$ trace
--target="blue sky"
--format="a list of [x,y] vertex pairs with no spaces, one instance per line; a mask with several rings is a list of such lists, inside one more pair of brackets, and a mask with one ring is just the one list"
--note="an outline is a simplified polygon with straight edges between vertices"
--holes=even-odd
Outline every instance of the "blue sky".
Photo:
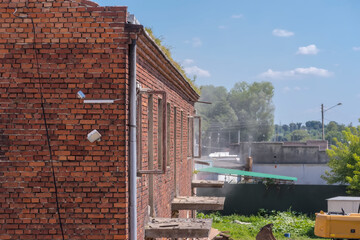
[[142,25],[152,28],[155,35],[162,37],[165,44],[171,47],[173,58],[183,65],[189,76],[197,75],[196,84],[201,85],[211,84],[217,86],[224,86],[230,90],[237,81],[271,81],[275,88],[274,102],[275,108],[275,123],[305,122],[309,120],[321,120],[320,106],[323,102],[325,109],[341,102],[342,105],[325,112],[325,122],[336,121],[340,123],[358,125],[360,116],[360,13],[360,0],[297,0],[291,1],[245,0],[157,0],[153,1],[145,0],[96,0],[101,6],[128,6],[128,11],[136,16]]

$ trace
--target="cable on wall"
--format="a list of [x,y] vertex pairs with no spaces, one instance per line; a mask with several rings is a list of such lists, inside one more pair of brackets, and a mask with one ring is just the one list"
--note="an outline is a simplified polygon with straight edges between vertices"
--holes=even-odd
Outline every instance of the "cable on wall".
[[45,100],[43,96],[43,86],[41,81],[40,72],[40,68],[38,56],[38,50],[36,47],[36,31],[34,22],[33,18],[27,15],[28,16],[18,16],[16,15],[17,9],[18,8],[16,8],[13,14],[15,17],[22,18],[30,18],[31,20],[32,27],[34,36],[33,37],[33,48],[35,55],[36,69],[38,77],[39,89],[41,100],[41,105],[44,124],[46,132],[47,142],[48,147],[49,151],[49,155],[52,171],[53,180],[55,192],[56,203],[58,218],[59,226],[61,231],[62,237],[63,240],[65,240],[63,227],[62,224],[62,220],[60,210],[60,206],[58,198],[58,194],[56,178],[53,162],[52,160],[53,158],[52,150],[51,145],[50,138],[47,121],[45,107],[44,108],[45,102]]

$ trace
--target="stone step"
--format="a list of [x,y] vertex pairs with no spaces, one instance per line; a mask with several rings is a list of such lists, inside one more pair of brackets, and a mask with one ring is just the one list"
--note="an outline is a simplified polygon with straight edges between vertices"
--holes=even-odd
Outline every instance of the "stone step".
[[181,196],[173,199],[172,203],[172,210],[223,210],[224,207],[225,197],[212,197],[192,196]]
[[147,239],[156,238],[208,238],[210,231],[212,223],[211,219],[177,218],[152,218],[149,223],[145,227],[145,236]]
[[193,189],[194,188],[222,188],[224,185],[224,181],[206,180],[193,180],[191,185]]

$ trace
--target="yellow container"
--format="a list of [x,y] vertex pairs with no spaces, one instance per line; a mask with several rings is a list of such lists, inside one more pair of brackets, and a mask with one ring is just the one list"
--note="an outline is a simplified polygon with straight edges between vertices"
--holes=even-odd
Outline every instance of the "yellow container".
[[356,239],[360,239],[360,214],[356,213],[351,213],[347,215],[338,215],[328,214],[321,211],[320,213],[316,213],[315,228],[315,235],[319,237],[330,238],[337,238]]

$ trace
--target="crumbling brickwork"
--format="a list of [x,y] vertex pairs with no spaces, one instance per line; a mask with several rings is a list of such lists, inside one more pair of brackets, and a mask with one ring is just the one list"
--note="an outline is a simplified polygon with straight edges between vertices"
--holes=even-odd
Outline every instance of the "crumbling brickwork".
[[[191,188],[190,184],[192,176],[192,159],[187,157],[188,153],[188,118],[194,115],[194,103],[188,95],[182,91],[183,86],[174,84],[168,80],[175,82],[181,82],[180,76],[172,70],[171,65],[157,49],[144,36],[140,36],[138,40],[138,80],[142,85],[143,88],[149,88],[155,90],[164,90],[167,94],[167,99],[170,118],[168,128],[170,139],[168,147],[169,155],[167,172],[164,174],[142,175],[138,182],[140,197],[138,202],[139,208],[139,235],[143,237],[143,222],[147,221],[148,206],[150,206],[150,212],[153,217],[171,217],[171,201],[176,195],[187,196],[191,196]],[[143,110],[143,121],[146,121],[142,128],[143,132],[142,145],[142,165],[146,168],[148,164],[148,145],[147,133],[148,109]],[[159,166],[158,161],[158,153],[157,148],[154,148],[154,167]],[[179,217],[186,217],[191,216],[189,211],[182,211]],[[155,119],[154,132],[157,133],[157,119]],[[155,133],[154,145],[157,146],[158,137]],[[154,103],[154,109],[153,115],[156,116],[158,111]],[[153,192],[149,189],[153,184]],[[148,201],[152,198],[153,205]],[[156,100],[158,96],[152,96]]]
[[[138,80],[143,87],[166,91],[170,108],[170,163],[165,174],[153,175],[151,183],[149,175],[138,175],[138,239],[144,238],[144,225],[148,218],[149,185],[153,184],[153,216],[171,217],[171,200],[176,194],[175,180],[180,195],[190,195],[190,183],[192,172],[192,162],[187,157],[187,118],[194,114],[194,103],[198,96],[184,79],[143,31],[126,30],[127,7],[101,7],[90,1],[61,0],[51,1],[40,0],[18,1],[0,1],[0,239],[62,239],[58,218],[52,169],[54,169],[65,239],[127,239],[129,235],[128,192],[128,120],[129,116],[128,101],[128,56],[130,40],[138,38],[137,72]],[[86,104],[76,95],[79,90],[83,91],[88,99],[120,99],[114,104]],[[92,143],[87,140],[87,134],[95,128],[102,134],[101,141]],[[143,130],[143,166],[148,165],[146,128]],[[154,164],[157,165],[157,117],[154,121]],[[51,160],[43,117],[47,119],[52,156]],[[174,130],[174,111],[176,107],[176,129]],[[154,117],[157,113],[157,105],[154,104]],[[45,117],[41,107],[42,100],[45,112]],[[181,215],[188,215],[184,210]],[[174,161],[176,157],[176,174]]]

